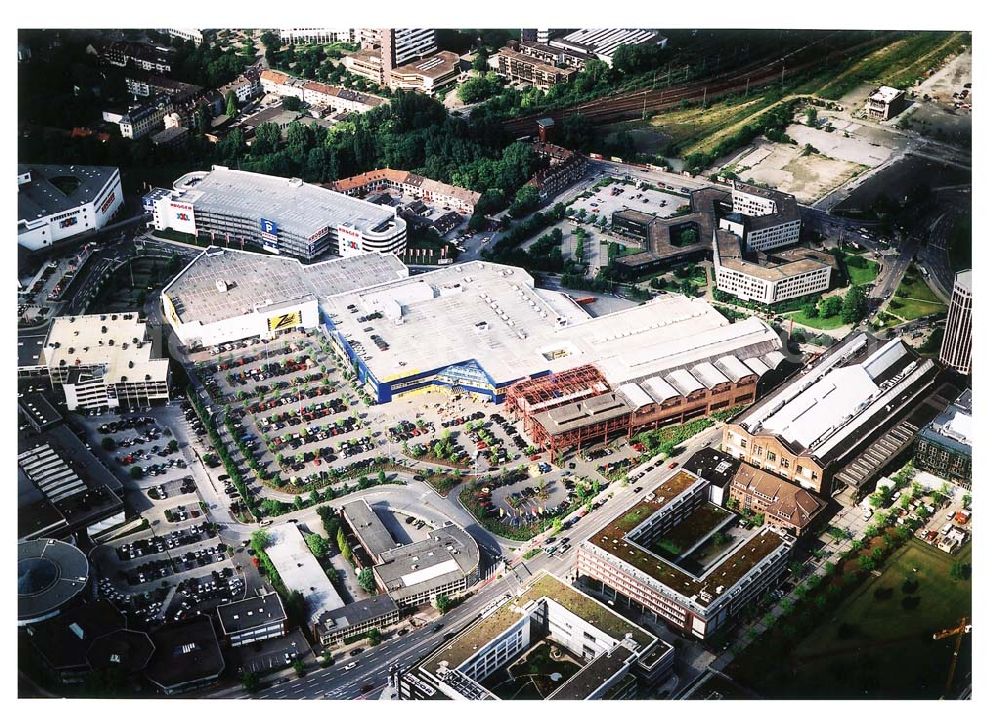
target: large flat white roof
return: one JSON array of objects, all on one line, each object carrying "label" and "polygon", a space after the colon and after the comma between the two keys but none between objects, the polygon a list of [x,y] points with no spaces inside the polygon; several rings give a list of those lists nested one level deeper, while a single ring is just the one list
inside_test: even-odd
[{"label": "large flat white roof", "polygon": [[[556,301],[550,291],[535,290],[532,277],[522,269],[484,262],[469,262],[404,280],[391,282],[328,298],[322,306],[346,340],[356,342],[370,372],[383,382],[475,360],[497,385],[546,371],[556,372],[590,363],[597,365],[612,385],[636,381],[735,354],[741,359],[767,355],[780,349],[780,341],[772,329],[755,317],[731,324],[707,302],[667,294],[642,305],[593,319],[564,295]],[[381,350],[373,339],[377,336],[389,347]],[[381,318],[364,319],[377,312]]]},{"label": "large flat white roof", "polygon": [[752,409],[741,421],[751,434],[769,433],[822,457],[850,436],[872,424],[872,418],[898,406],[896,400],[914,383],[920,380],[932,362],[918,357],[898,339],[882,344],[873,350],[874,341],[865,334],[858,334],[835,348],[809,370]]},{"label": "large flat white roof", "polygon": [[308,548],[301,533],[295,524],[288,523],[273,526],[267,530],[272,542],[265,551],[277,570],[288,592],[295,590],[300,592],[304,597],[307,617],[314,620],[325,612],[334,610],[344,606],[344,602],[338,594],[316,558]]},{"label": "large flat white roof", "polygon": [[[196,321],[207,324],[251,313],[260,308],[306,298],[318,298],[392,280],[405,279],[410,273],[396,255],[373,253],[335,259],[307,265],[294,258],[213,247],[209,247],[176,276],[163,290],[182,322]],[[217,284],[221,280],[227,284],[226,291],[222,292]]]},{"label": "large flat white roof", "polygon": [[180,194],[179,201],[193,203],[197,213],[207,211],[245,218],[265,218],[276,223],[280,229],[307,237],[326,227],[335,228],[339,225],[350,225],[365,233],[383,223],[402,223],[392,210],[334,191],[294,179],[231,169],[215,165],[210,172],[197,171],[186,174],[175,181],[174,190]]},{"label": "large flat white roof", "polygon": [[98,314],[54,318],[41,353],[40,362],[50,367],[72,367],[104,365],[108,382],[143,382],[148,374],[151,380],[166,380],[169,362],[168,358],[152,358],[153,345],[148,336],[145,322],[140,320],[139,312]]}]

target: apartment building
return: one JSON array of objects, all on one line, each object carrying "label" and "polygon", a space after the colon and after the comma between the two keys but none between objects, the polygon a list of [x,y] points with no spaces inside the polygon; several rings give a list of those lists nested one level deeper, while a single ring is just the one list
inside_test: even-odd
[{"label": "apartment building", "polygon": [[573,71],[582,70],[586,63],[595,58],[591,54],[569,48],[559,47],[540,40],[536,42],[529,40],[523,40],[512,49],[525,55],[542,61],[558,68]]},{"label": "apartment building", "polygon": [[238,104],[242,105],[254,98],[262,94],[263,90],[259,71],[247,71],[232,81],[218,88],[218,93],[225,99],[231,91],[235,94]]},{"label": "apartment building", "polygon": [[201,86],[184,83],[161,75],[136,71],[132,71],[127,75],[125,80],[129,93],[137,97],[154,97],[162,95],[168,96],[175,101],[182,101],[195,96],[204,90]]},{"label": "apartment building", "polygon": [[88,45],[88,52],[98,55],[103,62],[120,67],[137,68],[144,71],[162,74],[171,72],[172,68],[171,49],[154,46],[150,44],[120,41],[111,43],[104,46],[98,51]]},{"label": "apartment building", "polygon": [[538,57],[534,57],[514,50],[508,47],[500,48],[497,59],[498,65],[498,74],[516,83],[527,83],[543,90],[549,90],[552,86],[570,81],[577,71],[571,69],[564,69]]},{"label": "apartment building", "polygon": [[150,102],[146,104],[130,108],[120,119],[118,123],[122,137],[133,140],[142,138],[151,133],[160,130],[164,127],[164,118],[175,111],[174,103],[167,95],[159,95]]},{"label": "apartment building", "polygon": [[389,188],[414,196],[435,205],[446,206],[464,214],[472,214],[482,194],[424,177],[407,171],[385,168],[342,179],[334,183],[332,188],[336,191],[354,196],[360,196],[377,190]]},{"label": "apartment building", "polygon": [[47,367],[51,385],[64,393],[68,409],[88,412],[122,408],[134,409],[168,401],[169,377],[169,358],[158,356],[144,321],[140,319],[138,312],[110,314],[98,314],[54,318],[42,349],[40,361]]},{"label": "apartment building", "polygon": [[536,143],[531,146],[535,152],[548,162],[548,166],[536,172],[527,183],[538,188],[540,196],[544,199],[556,194],[585,176],[588,172],[589,164],[585,155],[548,143]]},{"label": "apartment building", "polygon": [[264,92],[284,96],[295,97],[312,106],[326,107],[335,113],[346,113],[357,112],[364,113],[389,102],[388,99],[361,92],[295,77],[279,71],[266,70],[261,75],[261,86]]},{"label": "apartment building", "polygon": [[946,320],[944,336],[941,349],[940,360],[943,364],[963,375],[971,375],[972,353],[972,307],[971,270],[965,270],[956,275]]}]

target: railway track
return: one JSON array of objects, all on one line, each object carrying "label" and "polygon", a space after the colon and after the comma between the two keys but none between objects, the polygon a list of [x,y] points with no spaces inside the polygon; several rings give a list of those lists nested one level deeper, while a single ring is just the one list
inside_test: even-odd
[{"label": "railway track", "polygon": [[589,101],[565,108],[504,121],[502,126],[517,137],[534,131],[538,118],[549,117],[557,120],[578,113],[597,124],[640,118],[644,112],[661,111],[687,100],[713,100],[737,91],[765,86],[776,81],[787,80],[822,63],[849,55],[889,41],[883,36],[859,42],[850,46],[798,61],[796,56],[802,56],[830,37],[832,33],[780,56],[767,59],[750,68],[745,67],[720,73],[707,82],[703,79],[660,89],[645,89]]}]

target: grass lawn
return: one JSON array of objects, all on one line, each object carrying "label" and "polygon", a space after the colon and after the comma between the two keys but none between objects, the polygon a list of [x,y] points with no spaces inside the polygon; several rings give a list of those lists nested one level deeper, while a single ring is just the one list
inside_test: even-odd
[{"label": "grass lawn", "polygon": [[906,275],[911,279],[910,283],[901,283],[889,305],[891,313],[906,320],[910,320],[936,313],[946,311],[948,305],[934,293],[915,269],[911,268]]},{"label": "grass lawn", "polygon": [[807,318],[804,311],[800,310],[786,315],[785,316],[797,324],[814,329],[825,330],[834,329],[843,326],[845,323],[839,314],[826,318],[821,317]]},{"label": "grass lawn", "polygon": [[865,263],[865,267],[857,267],[847,263],[845,265],[849,275],[851,284],[857,286],[867,285],[876,279],[880,267],[877,262],[855,255],[851,255],[847,259],[855,258],[860,259]]},{"label": "grass lawn", "polygon": [[[741,663],[741,679],[761,696],[783,698],[878,698],[937,699],[942,695],[954,640],[932,641],[932,632],[955,626],[960,618],[971,614],[971,581],[953,579],[949,572],[953,562],[971,562],[971,545],[964,548],[955,558],[914,539],[893,554],[883,566],[881,577],[872,577],[829,614],[816,629],[800,637],[789,652],[753,652],[757,656],[782,657],[790,664],[791,672],[780,672],[778,668],[752,668],[749,661]],[[963,683],[971,665],[971,636],[963,641],[955,683]]]},{"label": "grass lawn", "polygon": [[653,546],[654,551],[663,555],[669,560],[673,560],[680,554],[686,551],[730,516],[728,512],[710,503],[706,502],[699,506],[686,518],[681,522],[667,531]]}]

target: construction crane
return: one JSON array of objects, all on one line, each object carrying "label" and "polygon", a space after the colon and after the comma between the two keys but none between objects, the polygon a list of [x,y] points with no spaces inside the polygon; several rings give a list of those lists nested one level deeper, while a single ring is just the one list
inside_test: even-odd
[{"label": "construction crane", "polygon": [[952,628],[939,631],[933,634],[934,641],[955,637],[955,644],[944,690],[943,697],[947,697],[951,689],[957,665],[959,652],[964,635],[971,631],[972,626],[967,617],[962,617],[957,626]]}]

